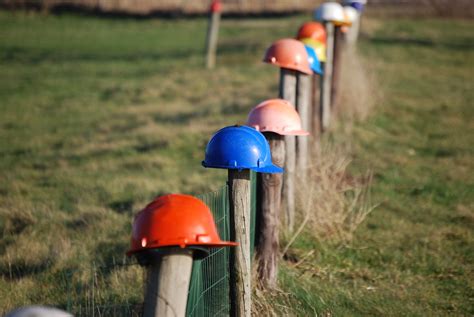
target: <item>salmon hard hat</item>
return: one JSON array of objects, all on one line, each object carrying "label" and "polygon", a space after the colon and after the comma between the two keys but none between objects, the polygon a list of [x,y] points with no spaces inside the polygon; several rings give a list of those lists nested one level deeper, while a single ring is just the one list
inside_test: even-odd
[{"label": "salmon hard hat", "polygon": [[295,39],[286,38],[278,40],[271,45],[266,51],[263,61],[270,64],[277,66],[281,68],[293,70],[301,72],[307,74],[313,74],[309,64],[308,59],[307,53],[305,49],[303,44],[299,41]]}]

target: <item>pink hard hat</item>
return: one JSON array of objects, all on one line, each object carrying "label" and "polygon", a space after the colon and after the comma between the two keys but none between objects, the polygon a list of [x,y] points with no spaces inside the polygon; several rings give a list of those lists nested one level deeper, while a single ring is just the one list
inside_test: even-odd
[{"label": "pink hard hat", "polygon": [[251,110],[248,116],[246,125],[250,126],[261,132],[273,132],[282,135],[309,135],[309,132],[303,130],[300,116],[290,102],[282,99],[271,99],[262,102]]}]

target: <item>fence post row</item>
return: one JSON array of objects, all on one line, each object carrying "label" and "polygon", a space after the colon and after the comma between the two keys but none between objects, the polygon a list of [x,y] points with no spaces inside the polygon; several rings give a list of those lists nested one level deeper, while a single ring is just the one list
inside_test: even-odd
[{"label": "fence post row", "polygon": [[[310,45],[298,34],[300,40],[284,39],[277,41],[266,51],[264,61],[280,68],[279,99],[270,99],[253,108],[249,115],[246,126],[230,126],[217,131],[208,142],[203,167],[228,169],[230,216],[230,237],[233,242],[220,241],[210,209],[200,200],[192,196],[173,194],[157,198],[136,215],[133,225],[131,247],[127,255],[136,257],[139,263],[147,268],[144,309],[144,317],[169,316],[185,316],[193,259],[205,257],[209,247],[239,246],[231,249],[229,268],[231,284],[230,290],[231,316],[251,317],[251,255],[250,251],[251,193],[250,170],[262,173],[258,178],[260,204],[258,208],[259,238],[256,257],[259,281],[264,287],[275,288],[277,280],[279,249],[279,226],[282,203],[284,204],[287,228],[291,232],[294,226],[295,200],[295,169],[300,180],[305,181],[308,164],[308,149],[307,130],[312,130],[316,138],[329,127],[331,116],[331,103],[337,100],[341,58],[341,25],[355,23],[353,32],[358,32],[359,14],[361,10],[353,2],[365,4],[364,0],[346,0],[350,12],[345,15],[351,20],[345,22],[341,6],[336,3],[324,3],[314,12],[314,17],[324,25],[317,41]],[[215,64],[215,52],[221,6],[219,0],[213,0],[211,7],[211,15],[207,38],[206,66],[211,69]],[[206,233],[198,234],[191,229],[197,226],[206,228]],[[278,165],[285,165],[286,173],[281,175],[282,170]],[[322,74],[319,61],[325,61]],[[317,74],[321,75],[319,91]],[[350,41],[354,39],[347,35],[345,40]],[[359,11],[353,15],[354,8]]]}]

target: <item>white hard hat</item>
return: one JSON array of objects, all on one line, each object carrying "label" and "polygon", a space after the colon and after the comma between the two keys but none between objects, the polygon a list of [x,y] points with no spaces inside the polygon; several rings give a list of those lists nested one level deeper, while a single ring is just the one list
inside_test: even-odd
[{"label": "white hard hat", "polygon": [[314,20],[321,22],[331,22],[336,24],[345,22],[345,18],[343,8],[339,3],[333,2],[325,2],[318,7],[314,12]]},{"label": "white hard hat", "polygon": [[353,23],[358,19],[359,13],[356,9],[350,6],[345,6],[344,9],[344,13],[348,23],[352,24]]},{"label": "white hard hat", "polygon": [[23,307],[15,310],[7,314],[5,317],[73,317],[73,315],[58,309],[49,307],[41,306],[26,306],[28,307]]}]

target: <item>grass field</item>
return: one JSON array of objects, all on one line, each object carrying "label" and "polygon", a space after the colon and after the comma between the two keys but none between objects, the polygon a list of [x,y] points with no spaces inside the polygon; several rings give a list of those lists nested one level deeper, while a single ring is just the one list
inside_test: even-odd
[{"label": "grass field", "polygon": [[[104,19],[68,15],[46,16],[0,12],[0,308],[32,303],[43,303],[65,306],[65,300],[48,281],[61,271],[87,267],[91,262],[110,263],[113,257],[121,257],[128,246],[132,215],[156,195],[169,192],[201,193],[218,188],[224,181],[226,172],[200,168],[205,145],[212,132],[225,125],[243,122],[249,109],[261,101],[277,95],[277,70],[260,62],[264,50],[272,40],[293,35],[306,16],[272,19],[223,20],[220,36],[218,68],[212,72],[203,70],[203,47],[206,25],[205,19],[160,20]],[[355,124],[350,133],[337,128],[324,142],[349,142],[352,156],[351,173],[357,175],[369,169],[373,170],[372,202],[378,206],[361,226],[350,243],[316,241],[307,234],[301,235],[290,250],[295,261],[283,262],[280,280],[283,291],[266,295],[273,301],[273,309],[281,314],[342,316],[391,315],[452,315],[469,316],[474,314],[474,166],[472,145],[474,140],[473,101],[474,41],[473,22],[460,20],[387,20],[367,19],[359,47],[375,76],[381,97],[367,120]]]}]

